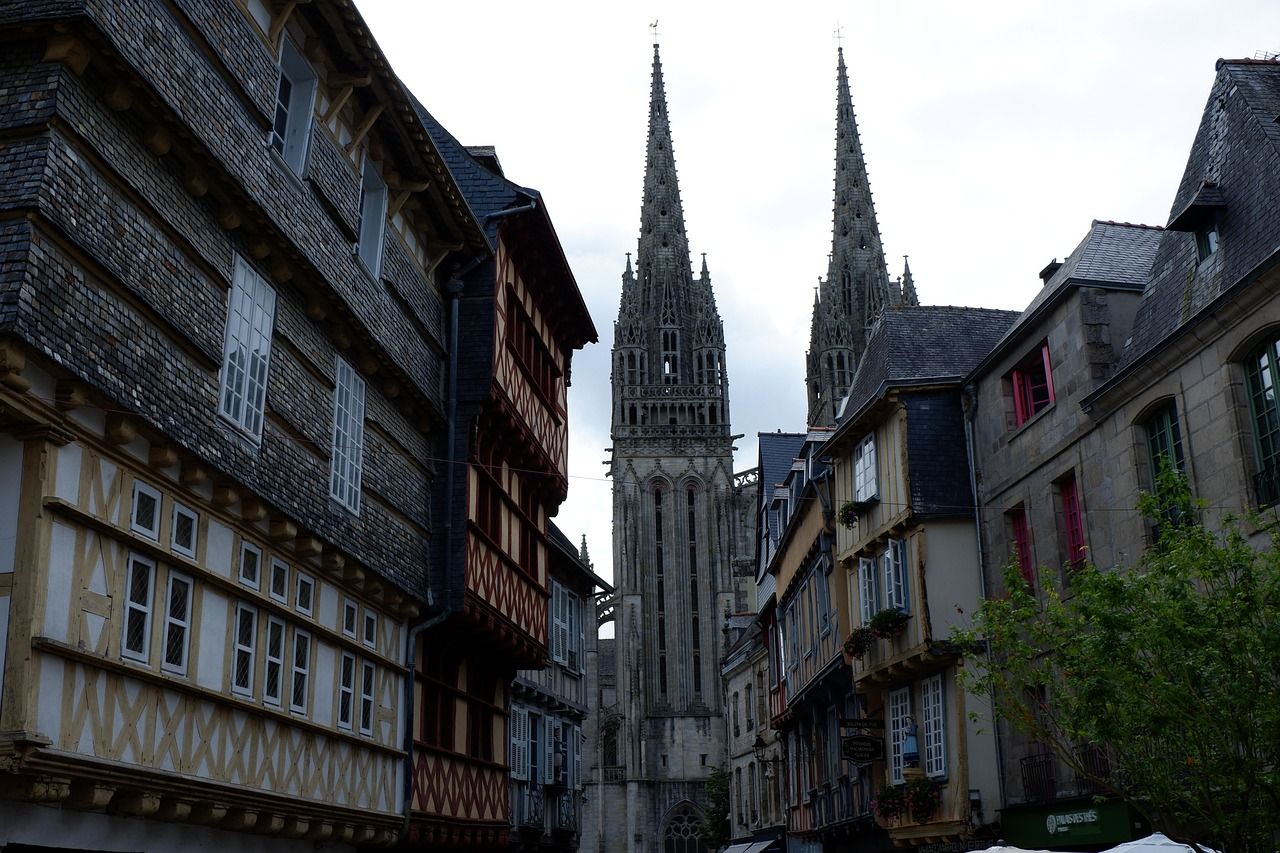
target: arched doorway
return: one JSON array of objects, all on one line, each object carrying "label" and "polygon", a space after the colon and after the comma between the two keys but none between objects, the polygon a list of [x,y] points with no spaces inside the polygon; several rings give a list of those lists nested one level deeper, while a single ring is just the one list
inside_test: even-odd
[{"label": "arched doorway", "polygon": [[669,812],[663,831],[664,853],[709,853],[699,836],[704,820],[702,812],[692,803],[686,800],[678,804]]}]

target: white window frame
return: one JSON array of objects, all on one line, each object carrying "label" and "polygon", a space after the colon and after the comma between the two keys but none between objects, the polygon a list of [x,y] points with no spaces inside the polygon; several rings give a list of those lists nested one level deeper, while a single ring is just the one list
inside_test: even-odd
[{"label": "white window frame", "polygon": [[885,608],[895,608],[905,613],[909,611],[909,582],[907,566],[905,540],[889,540],[886,549],[880,556],[883,573]]},{"label": "white window frame", "polygon": [[[293,639],[290,658],[290,711],[304,716],[307,712],[310,687],[310,668],[312,653],[312,640],[310,632],[296,627],[293,630]],[[300,679],[302,687],[302,701],[295,700]],[[298,659],[300,648],[304,659],[300,664]]]},{"label": "white window frame", "polygon": [[[273,127],[268,136],[268,144],[296,174],[302,174],[306,163],[316,87],[316,76],[314,71],[290,38],[281,39],[279,63],[279,74],[290,81],[291,91],[285,108],[285,121],[282,135],[276,128],[273,114]],[[273,107],[279,103],[279,82],[274,100]]]},{"label": "white window frame", "polygon": [[[315,604],[316,587],[315,580],[310,576],[301,572],[297,572],[294,590],[294,601],[295,609],[301,614],[309,617],[313,615]],[[306,598],[307,604],[303,606],[303,587],[307,590]]]},{"label": "white window frame", "polygon": [[362,625],[362,640],[365,646],[376,649],[377,643],[378,619],[378,614],[370,609],[365,607],[364,611]]},{"label": "white window frame", "polygon": [[334,412],[331,435],[330,497],[354,514],[359,515],[361,490],[366,384],[357,372],[343,359],[335,358]]},{"label": "white window frame", "polygon": [[359,711],[360,715],[359,730],[362,735],[372,736],[375,721],[376,707],[374,700],[376,685],[376,672],[375,665],[369,661],[362,661],[360,673],[360,702]]},{"label": "white window frame", "polygon": [[[289,565],[282,560],[272,557],[271,562],[267,590],[270,598],[280,602],[287,602],[289,587]],[[277,589],[277,579],[281,580],[278,591]]]},{"label": "white window frame", "polygon": [[890,755],[889,780],[891,784],[902,784],[904,780],[904,742],[911,720],[911,689],[909,686],[890,691],[888,695],[888,711],[890,731]]},{"label": "white window frame", "polygon": [[[161,657],[161,668],[165,671],[185,676],[188,668],[194,591],[194,583],[190,577],[171,570],[168,574],[167,586],[164,607],[163,647]],[[181,632],[180,663],[171,663],[168,659],[170,632],[176,628]],[[183,613],[179,616],[173,613],[173,599],[174,587],[179,584],[185,585],[186,591]]]},{"label": "white window frame", "polygon": [[940,673],[924,679],[920,682],[921,692],[921,715],[920,740],[921,762],[926,776],[932,778],[947,776],[946,715],[944,675]]},{"label": "white window frame", "polygon": [[387,202],[387,188],[370,156],[366,153],[362,168],[358,236],[356,252],[363,265],[375,279],[379,278],[385,229]]},{"label": "white window frame", "polygon": [[[124,617],[122,621],[121,650],[122,657],[144,663],[149,663],[150,644],[154,603],[156,565],[153,560],[131,552],[126,563],[128,567],[124,603]],[[142,646],[141,650],[128,648],[128,637],[130,615],[135,612],[140,613],[143,621]],[[141,565],[147,569],[147,588],[140,598],[144,600],[135,600],[135,565]]]},{"label": "white window frame", "polygon": [[[130,514],[130,530],[154,541],[159,541],[163,500],[161,492],[141,480],[135,479]],[[142,495],[154,501],[153,526],[148,528],[138,522],[138,512],[139,495]]]},{"label": "white window frame", "polygon": [[[261,439],[269,372],[276,297],[274,289],[238,254],[235,258],[232,288],[229,293],[219,385],[218,414],[256,443]],[[241,364],[232,363],[238,354]]]},{"label": "white window frame", "polygon": [[350,598],[344,598],[343,605],[341,629],[343,634],[348,637],[352,638],[356,637],[360,622],[359,617],[359,607],[356,601]]},{"label": "white window frame", "polygon": [[[265,704],[279,709],[282,705],[285,672],[284,663],[288,648],[285,622],[276,617],[268,615],[264,648],[263,700]],[[272,654],[271,641],[273,632],[278,633],[280,643],[278,654]],[[272,670],[276,676],[274,693],[269,691]]]},{"label": "white window frame", "polygon": [[[249,698],[254,696],[256,649],[258,626],[258,613],[257,609],[243,602],[237,602],[232,637],[233,650],[230,670],[231,690],[233,694]],[[237,683],[238,665],[242,655],[247,659],[247,684],[242,685]],[[242,632],[242,621],[245,617],[252,621],[248,644],[241,642]]]},{"label": "white window frame", "polygon": [[878,493],[876,458],[875,435],[871,433],[864,437],[854,450],[854,468],[855,500],[859,502],[868,501],[877,497]]},{"label": "white window frame", "polygon": [[859,610],[863,626],[869,626],[872,618],[877,611],[878,605],[877,574],[877,561],[871,558],[861,557],[858,562],[859,581],[858,586],[860,602]]},{"label": "white window frame", "polygon": [[[171,550],[178,554],[195,560],[199,534],[198,530],[199,516],[197,512],[179,503],[174,501],[171,516]],[[177,540],[178,518],[188,518],[191,522],[191,539],[189,547],[181,545]]]},{"label": "white window frame", "polygon": [[[355,699],[355,685],[357,658],[349,652],[343,651],[340,658],[338,702],[336,709],[337,728],[351,732],[353,725],[353,719],[356,712]],[[343,712],[343,703],[344,697],[347,702],[345,716]]]},{"label": "white window frame", "polygon": [[[260,589],[263,564],[263,554],[260,548],[247,540],[242,540],[239,555],[239,561],[237,571],[237,576],[240,582],[250,588],[256,590]],[[252,578],[246,577],[244,569],[245,565],[244,559],[246,552],[254,553],[255,557],[255,573]]]}]

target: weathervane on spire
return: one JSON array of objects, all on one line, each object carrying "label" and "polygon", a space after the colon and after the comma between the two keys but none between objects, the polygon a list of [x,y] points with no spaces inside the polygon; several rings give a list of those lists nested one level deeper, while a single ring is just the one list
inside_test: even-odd
[{"label": "weathervane on spire", "polygon": [[648,25],[652,32],[653,40],[655,47],[659,44],[658,18]]},{"label": "weathervane on spire", "polygon": [[837,41],[838,49],[842,49],[842,27],[838,20],[835,29],[833,32],[833,36]]}]

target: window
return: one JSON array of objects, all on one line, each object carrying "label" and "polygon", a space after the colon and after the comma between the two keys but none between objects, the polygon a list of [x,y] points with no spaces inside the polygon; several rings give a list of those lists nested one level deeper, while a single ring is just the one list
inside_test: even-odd
[{"label": "window", "polygon": [[298,612],[307,616],[312,616],[314,589],[314,579],[304,574],[298,572],[295,596],[295,607]]},{"label": "window", "polygon": [[752,695],[752,685],[749,681],[744,687],[743,694],[743,702],[745,722],[745,727],[749,732],[755,728],[755,723],[752,717],[753,710]]},{"label": "window", "polygon": [[1087,548],[1084,537],[1080,505],[1076,481],[1073,474],[1058,482],[1062,511],[1062,521],[1067,549],[1067,562],[1073,566],[1081,564],[1087,556]]},{"label": "window", "polygon": [[270,597],[281,602],[287,601],[289,568],[287,564],[274,558],[271,563],[269,590]]},{"label": "window", "polygon": [[345,635],[352,638],[356,637],[358,614],[358,608],[357,604],[353,599],[344,599],[343,606],[343,611],[342,630]]},{"label": "window", "polygon": [[261,439],[276,297],[275,291],[237,255],[235,265],[232,289],[229,296],[220,384],[219,414],[254,439]]},{"label": "window", "polygon": [[272,131],[270,135],[270,145],[285,161],[295,173],[301,173],[305,162],[316,81],[314,72],[290,39],[284,38],[281,45],[280,69]]},{"label": "window", "polygon": [[1216,221],[1212,221],[1196,229],[1195,234],[1199,261],[1203,262],[1218,250],[1219,240],[1218,226]]},{"label": "window", "polygon": [[911,721],[910,687],[905,687],[889,692],[890,754],[890,783],[901,784],[904,780],[903,776],[904,762],[904,743]]},{"label": "window", "polygon": [[386,215],[387,189],[370,157],[366,154],[363,165],[360,207],[358,254],[365,267],[375,278],[379,277]]},{"label": "window", "polygon": [[136,479],[134,483],[131,523],[131,530],[140,534],[154,541],[159,541],[161,494],[155,489]]},{"label": "window", "polygon": [[232,692],[247,697],[253,697],[254,662],[256,642],[257,620],[256,610],[244,604],[237,605],[233,646]]},{"label": "window", "polygon": [[365,382],[343,358],[336,359],[330,488],[330,496],[353,513],[359,514],[362,470],[363,431],[365,409]]},{"label": "window", "polygon": [[448,656],[448,651],[438,650],[427,654],[422,678],[423,698],[421,739],[429,746],[450,751],[455,751],[455,724],[456,698],[461,695],[457,688],[458,670],[458,659]]},{"label": "window", "polygon": [[282,693],[285,635],[285,625],[279,618],[267,617],[267,630],[263,695],[265,703],[278,708],[282,702]]},{"label": "window", "polygon": [[859,558],[859,578],[860,610],[862,625],[867,626],[878,609],[878,599],[876,581],[876,564],[874,560],[867,558]]},{"label": "window", "polygon": [[373,663],[367,661],[362,664],[360,710],[360,732],[364,735],[371,735],[373,730],[374,712],[374,684],[375,668]]},{"label": "window", "polygon": [[1048,343],[1042,343],[1038,349],[1020,362],[1011,372],[1008,377],[1012,388],[1014,403],[1015,425],[1019,427],[1036,415],[1053,404],[1055,400]]},{"label": "window", "polygon": [[662,346],[662,379],[664,384],[671,384],[678,383],[679,379],[678,363],[679,359],[679,331],[667,329],[661,332]]},{"label": "window", "polygon": [[259,583],[261,556],[261,550],[254,545],[246,541],[242,541],[241,545],[239,575],[241,582],[254,589],[259,589]]},{"label": "window", "polygon": [[1254,481],[1256,497],[1260,508],[1280,503],[1280,391],[1277,387],[1280,379],[1280,337],[1269,341],[1249,355],[1245,365],[1254,433],[1257,470]]},{"label": "window", "polygon": [[878,494],[876,475],[876,457],[874,435],[867,435],[855,449],[854,456],[855,502],[866,502],[875,499]]},{"label": "window", "polygon": [[356,660],[352,654],[343,651],[341,656],[337,720],[338,728],[351,731],[354,699],[354,688]]},{"label": "window", "polygon": [[734,737],[739,737],[741,733],[740,728],[740,713],[739,692],[734,692],[732,696],[732,716]]},{"label": "window", "polygon": [[170,572],[168,584],[167,605],[165,617],[165,647],[162,668],[180,674],[186,674],[187,668],[191,618],[192,580],[175,572]]},{"label": "window", "polygon": [[816,576],[818,617],[820,634],[824,635],[829,632],[831,625],[831,612],[828,567],[825,560],[817,566]]},{"label": "window", "polygon": [[1016,560],[1021,574],[1028,584],[1034,587],[1034,562],[1030,542],[1030,536],[1028,522],[1024,506],[1019,506],[1007,513],[1008,522],[1015,551],[1013,556]]},{"label": "window", "polygon": [[363,641],[365,645],[372,648],[376,647],[377,639],[378,615],[366,608],[364,616]]},{"label": "window", "polygon": [[886,608],[895,608],[903,612],[909,612],[909,594],[908,571],[906,555],[906,543],[902,540],[889,540],[887,548],[880,558],[884,574],[884,604]]},{"label": "window", "polygon": [[1151,483],[1154,489],[1157,474],[1164,465],[1180,472],[1184,470],[1183,452],[1175,403],[1170,401],[1146,420],[1145,428]]},{"label": "window", "polygon": [[180,504],[174,502],[172,515],[171,546],[174,552],[190,558],[195,559],[196,555],[198,516],[195,512]]},{"label": "window", "polygon": [[[497,684],[495,673],[477,668],[468,671],[468,705],[467,709],[468,735],[467,753],[470,757],[490,762],[493,758],[493,738],[494,700]],[[367,669],[365,677],[371,677]],[[370,694],[372,689],[370,680]]]},{"label": "window", "polygon": [[925,679],[921,682],[922,749],[921,754],[925,775],[929,777],[945,776],[947,772],[947,764],[945,734],[945,713],[943,676],[939,674]]},{"label": "window", "polygon": [[149,661],[149,645],[151,630],[152,602],[152,592],[154,580],[155,564],[149,560],[138,555],[131,554],[129,559],[122,642],[122,656],[143,662]]},{"label": "window", "polygon": [[306,631],[295,628],[294,633],[290,707],[292,711],[305,714],[307,709],[310,654],[310,635]]}]

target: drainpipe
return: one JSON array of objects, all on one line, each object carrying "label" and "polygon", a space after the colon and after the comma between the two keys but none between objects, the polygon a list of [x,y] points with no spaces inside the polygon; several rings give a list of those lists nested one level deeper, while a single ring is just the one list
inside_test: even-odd
[{"label": "drainpipe", "polygon": [[456,440],[459,302],[464,286],[464,277],[489,258],[487,253],[475,257],[451,276],[444,289],[449,302],[448,373],[446,408],[445,504],[442,535],[443,549],[440,598],[436,599],[428,584],[427,601],[429,610],[436,609],[436,614],[408,627],[405,644],[405,664],[409,671],[405,684],[403,746],[405,754],[405,777],[403,785],[403,818],[399,842],[407,840],[411,816],[414,773],[413,758],[414,707],[416,662],[415,655],[417,641],[420,635],[444,621],[450,614],[451,580],[451,562],[453,551],[453,515],[451,503],[455,480],[455,468],[459,462],[454,444]]},{"label": "drainpipe", "polygon": [[[965,436],[971,492],[974,503],[974,512],[975,534],[979,568],[980,595],[985,602],[987,598],[987,587],[985,573],[985,560],[979,499],[976,476],[974,425],[977,405],[976,390],[973,385],[967,385],[962,392],[962,405],[964,412]],[[997,769],[997,777],[1001,808],[1007,800],[1004,757],[998,722],[993,718],[993,724]],[[992,661],[989,645],[985,651],[988,661]],[[995,699],[992,695],[991,700],[994,718]]]}]

